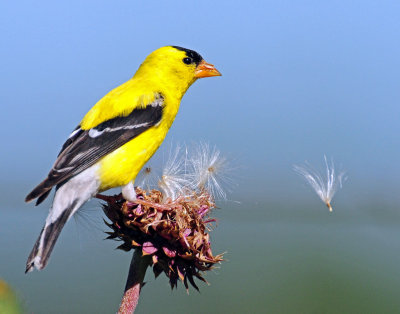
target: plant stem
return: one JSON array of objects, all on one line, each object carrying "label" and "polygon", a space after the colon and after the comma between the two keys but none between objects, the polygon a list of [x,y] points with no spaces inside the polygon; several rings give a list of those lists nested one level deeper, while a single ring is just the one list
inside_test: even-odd
[{"label": "plant stem", "polygon": [[142,249],[135,249],[131,262],[128,276],[123,297],[119,309],[118,314],[132,314],[135,310],[138,303],[141,289],[147,268],[149,265],[151,260],[149,256],[142,256]]}]

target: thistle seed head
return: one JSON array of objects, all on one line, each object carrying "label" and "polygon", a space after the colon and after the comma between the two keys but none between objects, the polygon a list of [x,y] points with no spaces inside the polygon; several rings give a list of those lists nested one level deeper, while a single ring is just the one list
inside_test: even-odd
[{"label": "thistle seed head", "polygon": [[215,146],[210,148],[210,145],[205,143],[200,143],[196,148],[195,152],[189,157],[189,163],[191,167],[189,175],[193,189],[200,191],[207,191],[216,199],[221,198],[226,200],[226,193],[223,187],[224,184],[228,184],[229,179],[226,175],[228,168],[228,163],[226,158],[222,156],[219,150]]},{"label": "thistle seed head", "polygon": [[168,160],[163,168],[161,177],[158,182],[158,186],[162,192],[165,199],[175,200],[179,196],[184,196],[188,191],[191,185],[186,172],[186,154],[181,154],[182,150],[180,146],[177,146],[174,152],[170,153]]},{"label": "thistle seed head", "polygon": [[309,183],[316,193],[325,204],[328,208],[331,213],[332,209],[331,202],[333,197],[338,189],[342,187],[342,182],[346,179],[345,172],[340,172],[336,175],[333,161],[332,159],[330,165],[327,160],[327,159],[325,155],[324,158],[326,169],[326,178],[307,163],[301,166],[294,165],[294,170],[300,175]]}]

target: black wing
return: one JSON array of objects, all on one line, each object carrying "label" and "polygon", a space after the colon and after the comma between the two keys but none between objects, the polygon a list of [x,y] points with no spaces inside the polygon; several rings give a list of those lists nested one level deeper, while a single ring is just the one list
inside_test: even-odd
[{"label": "black wing", "polygon": [[29,201],[33,199],[38,198],[36,205],[40,204],[48,195],[53,187],[64,182],[74,176],[93,165],[103,157],[126,143],[156,124],[160,122],[162,116],[163,100],[162,96],[160,96],[145,108],[135,109],[127,116],[114,118],[106,121],[89,130],[83,130],[78,126],[64,144],[53,167],[49,173],[47,178],[41,183],[26,197],[25,201]]}]

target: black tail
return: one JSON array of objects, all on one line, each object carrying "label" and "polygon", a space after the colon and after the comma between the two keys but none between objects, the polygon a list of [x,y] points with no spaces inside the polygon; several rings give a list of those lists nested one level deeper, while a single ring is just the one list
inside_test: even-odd
[{"label": "black tail", "polygon": [[39,205],[49,194],[54,185],[53,183],[48,180],[48,178],[47,178],[36,187],[26,196],[25,201],[25,202],[29,202],[33,200],[34,199],[38,198],[36,205]]},{"label": "black tail", "polygon": [[69,207],[62,211],[55,221],[47,220],[45,225],[42,230],[27,260],[26,269],[25,273],[32,271],[35,267],[39,270],[43,269],[47,265],[50,255],[59,236],[62,229],[69,218],[73,213],[79,200],[75,200]]}]

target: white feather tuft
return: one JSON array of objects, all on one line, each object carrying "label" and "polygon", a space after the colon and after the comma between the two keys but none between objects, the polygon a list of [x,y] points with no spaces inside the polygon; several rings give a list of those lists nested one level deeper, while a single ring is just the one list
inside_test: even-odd
[{"label": "white feather tuft", "polygon": [[305,178],[305,179],[311,186],[322,201],[326,204],[330,211],[332,211],[331,201],[338,189],[342,187],[342,182],[346,179],[345,172],[341,172],[337,175],[335,174],[335,170],[333,161],[331,159],[331,164],[328,163],[326,156],[324,156],[325,163],[326,169],[326,178],[308,164],[301,166],[294,165],[294,170],[299,174]]}]

